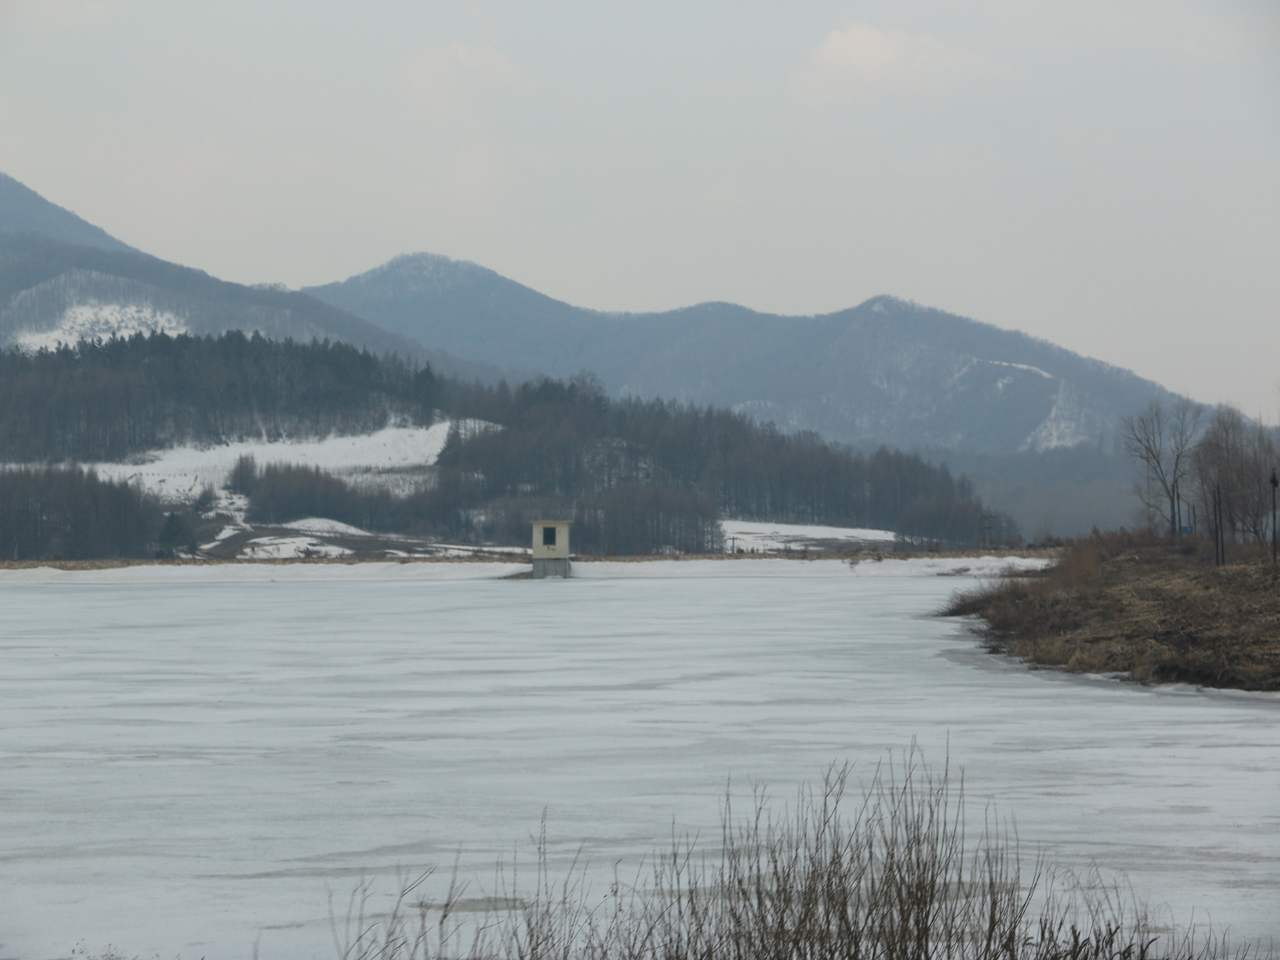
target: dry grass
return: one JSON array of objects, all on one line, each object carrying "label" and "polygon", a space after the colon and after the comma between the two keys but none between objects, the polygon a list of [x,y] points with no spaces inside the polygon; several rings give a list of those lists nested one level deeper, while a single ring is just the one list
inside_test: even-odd
[{"label": "dry grass", "polygon": [[1115,673],[1143,682],[1184,682],[1203,686],[1255,690],[1280,690],[1280,574],[1261,550],[1219,568],[1212,565],[1212,546],[1189,541],[1175,548],[1150,535],[1121,531],[1093,536],[1067,546],[1058,564],[1042,575],[988,584],[973,593],[953,597],[943,613],[950,615],[975,615],[986,621],[985,636],[989,648],[1039,664],[1076,672]]},{"label": "dry grass", "polygon": [[369,885],[358,887],[343,918],[333,917],[335,947],[341,960],[427,960],[431,958],[508,958],[512,960],[806,960],[810,958],[861,958],[891,960],[1190,960],[1266,955],[1210,935],[1159,930],[1123,888],[1058,876],[1039,860],[1025,873],[1016,837],[987,817],[976,837],[966,832],[963,793],[953,791],[945,774],[935,780],[913,755],[897,772],[883,770],[861,796],[845,800],[848,770],[833,771],[818,790],[802,792],[793,811],[776,820],[758,793],[746,818],[739,821],[726,801],[718,851],[708,857],[686,840],[655,856],[648,881],[630,885],[615,881],[605,896],[592,896],[579,869],[556,881],[540,854],[532,891],[505,884],[479,919],[456,920],[464,891],[455,883],[444,903],[413,901],[424,877],[406,883],[390,916],[368,917]]}]

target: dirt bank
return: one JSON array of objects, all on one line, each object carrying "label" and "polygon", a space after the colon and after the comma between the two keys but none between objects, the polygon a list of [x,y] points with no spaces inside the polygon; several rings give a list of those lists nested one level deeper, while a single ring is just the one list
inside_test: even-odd
[{"label": "dirt bank", "polygon": [[1280,572],[1261,551],[1216,568],[1209,544],[1183,543],[1175,547],[1154,538],[1121,532],[1097,535],[1068,546],[1058,565],[1037,576],[997,583],[954,597],[944,612],[950,615],[976,615],[984,621],[983,635],[988,648],[1038,664],[1076,672],[1117,673],[1142,682],[1183,682],[1209,687],[1280,691]]}]

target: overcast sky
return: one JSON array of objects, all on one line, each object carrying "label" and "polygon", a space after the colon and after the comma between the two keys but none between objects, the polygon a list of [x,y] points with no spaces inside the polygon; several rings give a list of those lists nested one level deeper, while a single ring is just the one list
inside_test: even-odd
[{"label": "overcast sky", "polygon": [[231,280],[306,285],[338,280],[419,249],[477,262],[561,300],[603,310],[653,310],[718,299],[790,315],[834,311],[883,292],[1032,334],[1127,368],[1207,402],[1231,401],[1274,424],[1280,415],[1280,4],[1272,0],[983,0],[863,2],[531,2],[0,0],[0,169],[134,246]]}]

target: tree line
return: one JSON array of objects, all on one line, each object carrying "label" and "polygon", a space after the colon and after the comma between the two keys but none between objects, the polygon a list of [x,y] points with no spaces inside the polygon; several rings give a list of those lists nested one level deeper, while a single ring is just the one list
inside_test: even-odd
[{"label": "tree line", "polygon": [[380,358],[344,343],[276,341],[232,330],[215,338],[157,333],[91,341],[30,353],[14,348],[0,353],[0,453],[7,462],[119,461],[142,451],[192,443],[215,443],[250,437],[269,438],[362,433],[382,428],[393,418],[430,423],[440,390],[430,367],[413,368],[397,358]]},{"label": "tree line", "polygon": [[76,468],[39,467],[0,470],[0,560],[135,558],[152,555],[158,545],[162,514],[158,504],[127,484],[101,479],[96,474]]},{"label": "tree line", "polygon": [[985,534],[987,517],[991,536],[1002,541],[1017,535],[1008,517],[987,510],[966,480],[915,455],[882,448],[868,457],[825,442],[812,432],[790,435],[731,411],[661,400],[609,399],[598,379],[584,373],[568,382],[544,379],[515,386],[443,382],[439,395],[454,425],[437,462],[434,487],[405,499],[353,488],[339,479],[301,468],[267,468],[256,481],[250,507],[256,519],[281,521],[321,513],[362,527],[524,543],[532,520],[576,516],[575,547],[598,552],[647,552],[664,546],[696,552],[719,548],[718,517],[891,529],[915,538],[971,544]]},{"label": "tree line", "polygon": [[584,373],[567,382],[544,379],[515,387],[454,384],[448,393],[455,424],[472,417],[502,428],[452,432],[438,462],[464,510],[495,499],[550,498],[569,511],[583,497],[598,498],[625,484],[684,490],[702,497],[720,516],[798,523],[877,527],[912,537],[971,543],[982,536],[984,514],[992,517],[992,536],[1003,540],[1018,535],[1009,517],[986,510],[967,480],[914,454],[882,448],[869,456],[827,442],[812,432],[789,434],[729,410],[661,400],[609,399],[598,379]]},{"label": "tree line", "polygon": [[141,451],[186,443],[218,443],[248,437],[280,438],[370,432],[393,421],[429,424],[443,413],[454,422],[428,489],[403,498],[304,468],[241,464],[228,483],[250,494],[250,519],[269,524],[318,514],[372,530],[525,543],[531,520],[576,515],[575,547],[603,553],[719,549],[719,517],[889,529],[911,538],[969,544],[989,533],[1001,541],[1017,535],[1012,520],[983,506],[967,479],[914,455],[884,448],[865,456],[808,433],[789,434],[731,411],[664,400],[610,399],[598,379],[586,372],[566,382],[545,378],[511,387],[437,378],[431,370],[338,343],[277,341],[232,332],[216,337],[137,335],[28,354],[13,350],[0,354],[0,455],[7,462],[118,461]]},{"label": "tree line", "polygon": [[1221,405],[1211,410],[1184,398],[1167,407],[1154,400],[1144,412],[1124,419],[1125,448],[1141,472],[1134,487],[1151,527],[1168,530],[1171,537],[1188,528],[1222,543],[1264,543],[1272,538],[1272,478],[1280,467],[1280,431],[1251,420],[1231,405]]}]

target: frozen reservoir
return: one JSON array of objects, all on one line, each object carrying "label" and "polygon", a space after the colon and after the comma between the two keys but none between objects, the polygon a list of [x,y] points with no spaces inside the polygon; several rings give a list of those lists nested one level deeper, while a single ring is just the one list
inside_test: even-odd
[{"label": "frozen reservoir", "polygon": [[1039,851],[1076,869],[1124,870],[1136,893],[1179,920],[1229,925],[1237,936],[1280,940],[1280,697],[1139,686],[1033,670],[981,652],[961,623],[930,617],[952,591],[974,581],[941,561],[846,565],[833,561],[730,560],[579,564],[571,581],[507,580],[512,564],[140,567],[96,572],[6,571],[0,584],[0,958],[43,960],[112,945],[128,956],[245,958],[257,944],[262,958],[332,958],[326,894],[341,902],[362,875],[385,880],[435,864],[489,884],[496,859],[524,856],[544,814],[554,860],[564,864],[580,847],[595,869],[635,863],[678,830],[716,838],[723,791],[765,781],[779,802],[835,764],[853,762],[855,781],[916,738],[932,764],[962,770],[970,813],[980,818],[988,800],[1015,823],[1028,862]]}]

